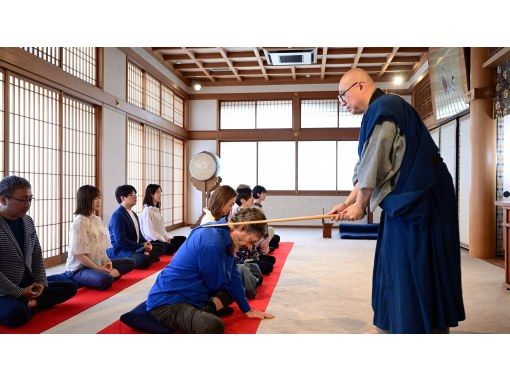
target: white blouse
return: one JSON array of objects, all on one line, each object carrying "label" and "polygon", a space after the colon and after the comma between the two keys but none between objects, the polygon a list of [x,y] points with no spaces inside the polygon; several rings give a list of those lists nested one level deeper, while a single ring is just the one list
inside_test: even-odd
[{"label": "white blouse", "polygon": [[203,210],[205,214],[204,215],[201,220],[200,225],[203,225],[208,223],[215,222],[216,220],[212,214],[211,211],[206,208],[203,209]]},{"label": "white blouse", "polygon": [[100,217],[92,213],[89,217],[81,215],[75,216],[74,220],[69,231],[69,238],[68,255],[66,263],[66,271],[74,271],[83,268],[83,265],[76,259],[75,255],[85,254],[96,266],[101,266],[105,263],[110,261],[106,254],[106,249],[111,246],[109,235],[107,230]]},{"label": "white blouse", "polygon": [[149,206],[145,205],[139,219],[142,233],[147,241],[158,241],[166,242],[171,239],[171,235],[166,231],[163,220],[163,216],[158,208],[154,206]]}]

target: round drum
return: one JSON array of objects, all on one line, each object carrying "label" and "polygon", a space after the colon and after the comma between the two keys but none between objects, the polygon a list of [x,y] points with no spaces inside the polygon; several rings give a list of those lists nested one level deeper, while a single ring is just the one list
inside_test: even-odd
[{"label": "round drum", "polygon": [[219,157],[214,154],[209,152],[204,151],[199,153],[198,153],[191,158],[189,166],[189,169],[191,176],[198,180],[205,181],[210,179],[218,175],[220,167],[220,161]]}]

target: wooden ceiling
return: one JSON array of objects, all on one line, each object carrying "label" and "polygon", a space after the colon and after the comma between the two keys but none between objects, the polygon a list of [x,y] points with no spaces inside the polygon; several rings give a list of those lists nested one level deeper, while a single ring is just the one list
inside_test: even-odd
[{"label": "wooden ceiling", "polygon": [[355,67],[359,67],[368,71],[377,82],[392,81],[396,75],[401,75],[405,81],[412,75],[428,52],[428,47],[353,47],[349,48],[327,47],[316,48],[317,54],[316,63],[309,65],[283,66],[272,66],[266,58],[265,49],[280,49],[259,47],[243,48],[203,47],[152,47],[151,50],[164,61],[168,68],[172,71],[189,86],[196,80],[203,86],[236,86],[251,85],[328,83],[337,82],[342,74]]}]

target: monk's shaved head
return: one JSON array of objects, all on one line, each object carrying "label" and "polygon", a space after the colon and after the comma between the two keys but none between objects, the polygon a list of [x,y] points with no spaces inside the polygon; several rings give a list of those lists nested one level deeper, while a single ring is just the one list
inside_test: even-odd
[{"label": "monk's shaved head", "polygon": [[339,86],[345,87],[345,89],[354,83],[359,82],[364,82],[368,86],[375,86],[374,82],[368,73],[364,70],[360,68],[354,68],[345,73],[342,77],[340,81]]},{"label": "monk's shaved head", "polygon": [[354,68],[345,73],[340,80],[339,85],[339,98],[341,105],[349,112],[353,114],[361,114],[365,112],[368,107],[371,98],[376,89],[376,86],[373,80],[365,70],[358,68]]}]

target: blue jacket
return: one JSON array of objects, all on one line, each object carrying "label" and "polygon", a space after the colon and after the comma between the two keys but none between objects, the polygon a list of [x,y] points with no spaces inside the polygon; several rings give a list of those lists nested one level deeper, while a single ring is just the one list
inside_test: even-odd
[{"label": "blue jacket", "polygon": [[143,251],[143,245],[146,241],[142,234],[138,220],[138,215],[134,213],[140,233],[139,234],[140,238],[137,242],[137,238],[135,226],[128,212],[121,204],[112,215],[109,224],[109,230],[112,247],[107,250],[107,254],[110,259],[126,258],[131,256],[136,251]]},{"label": "blue jacket", "polygon": [[[204,307],[210,298],[220,290],[225,289],[232,297],[244,313],[252,310],[246,298],[241,278],[234,260],[232,243],[228,228],[224,227],[198,227],[193,230],[188,238],[180,247],[169,264],[158,276],[155,283],[149,293],[147,303],[147,310],[151,310],[160,306],[181,303],[188,303],[200,309]],[[216,223],[225,223],[226,219],[222,219]]]}]

